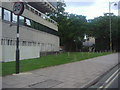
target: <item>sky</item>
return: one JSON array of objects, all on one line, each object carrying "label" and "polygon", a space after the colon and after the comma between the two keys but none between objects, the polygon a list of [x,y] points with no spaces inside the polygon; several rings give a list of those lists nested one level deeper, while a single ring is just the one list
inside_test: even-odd
[{"label": "sky", "polygon": [[[120,1],[120,0],[68,0],[64,0],[66,4],[65,11],[66,12],[72,13],[75,14],[82,15],[86,16],[87,19],[94,19],[95,17],[102,16],[105,14],[103,13],[108,13],[109,11],[109,2],[115,2],[118,4],[118,1]],[[115,14],[116,15],[118,15],[118,5],[117,6],[114,6],[114,3],[112,3],[111,6],[111,12]]]}]

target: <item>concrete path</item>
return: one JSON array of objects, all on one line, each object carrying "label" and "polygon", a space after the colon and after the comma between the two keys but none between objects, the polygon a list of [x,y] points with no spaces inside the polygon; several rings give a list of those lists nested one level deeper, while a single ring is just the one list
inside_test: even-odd
[{"label": "concrete path", "polygon": [[57,66],[45,68],[32,71],[24,73],[18,74],[20,75],[12,75],[6,76],[2,78],[2,82],[3,88],[81,88],[83,87],[97,78],[103,74],[111,68],[117,64],[118,64],[118,54],[109,54],[111,55],[102,56],[95,58],[82,61],[76,62],[71,63]]}]

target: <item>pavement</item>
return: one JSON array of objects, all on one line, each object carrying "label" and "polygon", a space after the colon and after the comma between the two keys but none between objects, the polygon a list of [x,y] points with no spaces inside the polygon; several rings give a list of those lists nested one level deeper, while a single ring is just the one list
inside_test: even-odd
[{"label": "pavement", "polygon": [[104,56],[97,57],[95,58],[89,59],[82,61],[75,62],[61,65],[39,69],[32,71],[27,72],[18,74],[16,75],[10,75],[3,77],[2,78],[2,88],[82,88],[91,83],[96,79],[98,78],[113,67],[118,64],[118,53],[114,53],[116,54],[112,54]]}]

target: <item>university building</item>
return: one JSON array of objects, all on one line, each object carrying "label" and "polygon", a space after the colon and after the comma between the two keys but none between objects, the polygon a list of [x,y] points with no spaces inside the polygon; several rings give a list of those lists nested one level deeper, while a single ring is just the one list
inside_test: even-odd
[{"label": "university building", "polygon": [[[46,0],[42,2],[24,2],[25,9],[23,13],[19,18],[20,22],[20,28],[19,26],[20,33],[19,37],[20,37],[19,45],[20,53],[20,60],[40,57],[42,53],[47,52],[47,53],[51,52],[55,52],[59,51],[59,44],[58,29],[57,22],[56,22],[47,16],[46,15],[45,13],[47,13],[55,11],[57,7],[57,2],[50,2],[47,0]],[[13,9],[14,2],[1,2],[0,5],[0,61],[3,62],[15,61],[16,51],[16,46],[17,28],[17,24],[16,26],[17,21],[17,17],[13,12],[12,13]]]}]

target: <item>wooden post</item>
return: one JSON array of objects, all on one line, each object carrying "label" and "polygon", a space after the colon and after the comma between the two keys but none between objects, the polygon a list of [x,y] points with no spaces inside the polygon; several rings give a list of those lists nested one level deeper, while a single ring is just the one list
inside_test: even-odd
[{"label": "wooden post", "polygon": [[89,57],[89,51],[88,53],[88,59]]},{"label": "wooden post", "polygon": [[75,54],[74,57],[74,61],[77,61],[76,56]]}]

